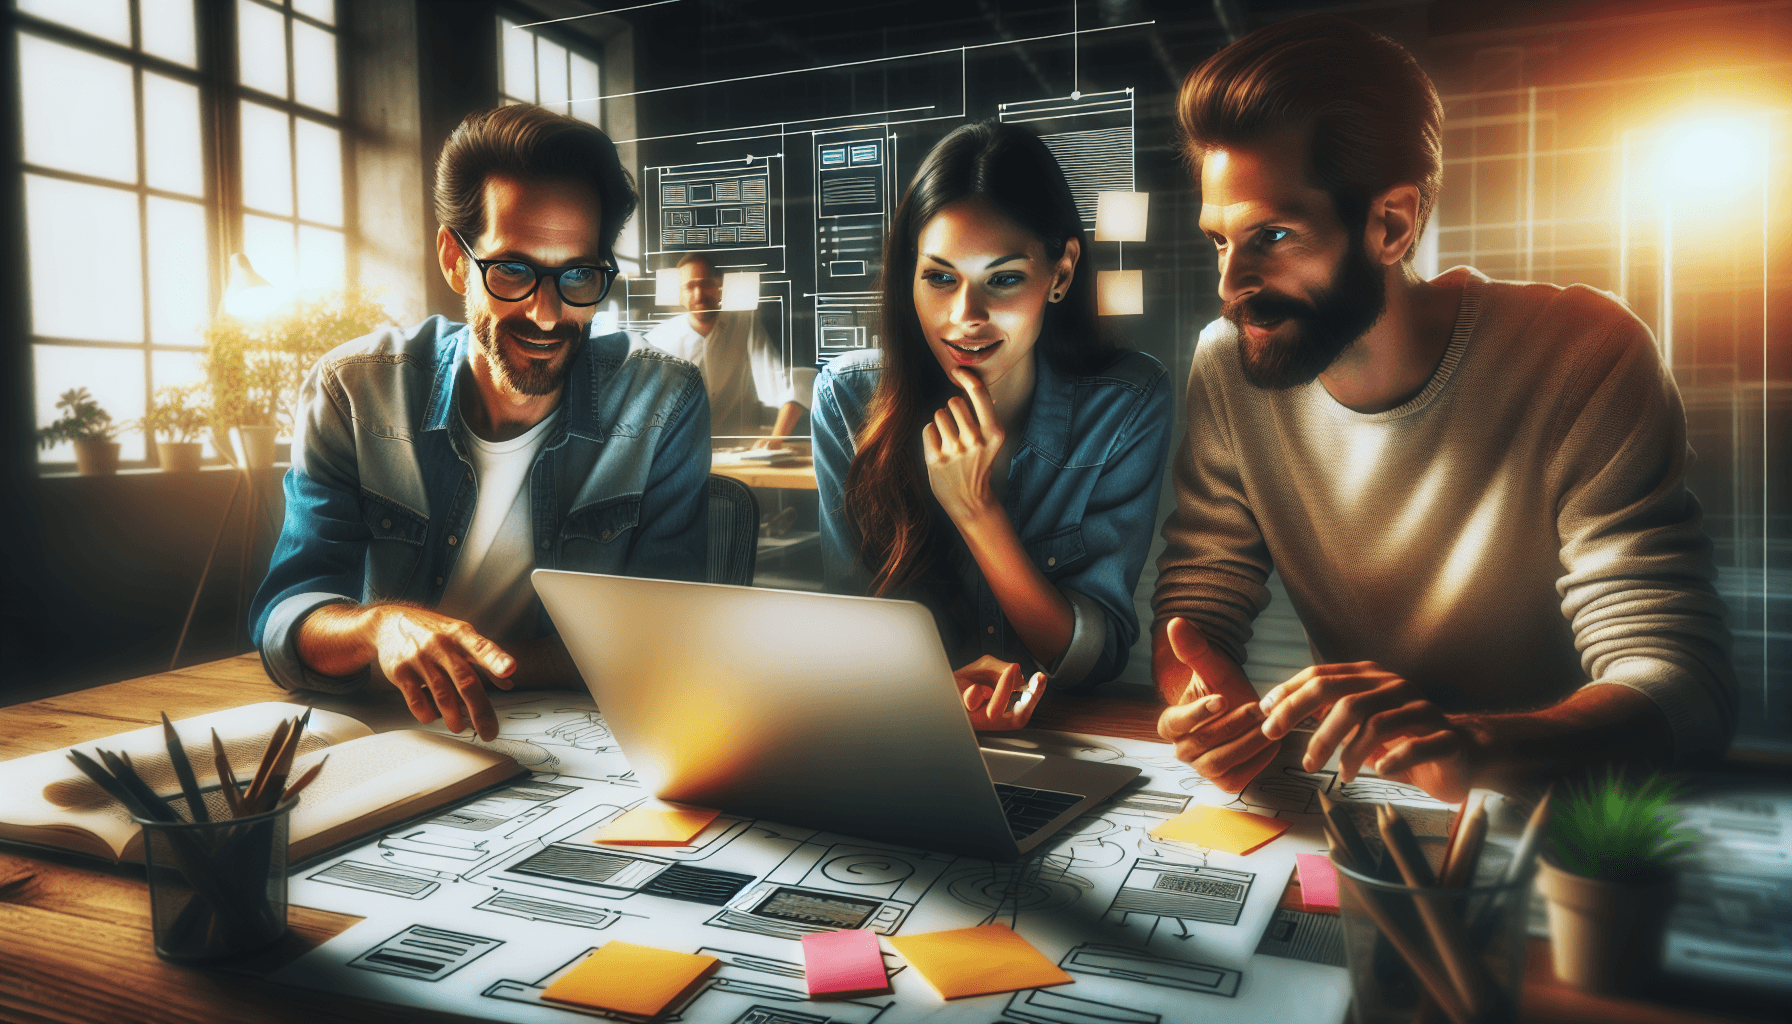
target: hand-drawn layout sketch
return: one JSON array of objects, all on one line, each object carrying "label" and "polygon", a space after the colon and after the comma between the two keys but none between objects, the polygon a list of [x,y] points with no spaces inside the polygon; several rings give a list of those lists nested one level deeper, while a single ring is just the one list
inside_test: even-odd
[{"label": "hand-drawn layout sketch", "polygon": [[[946,1020],[1095,1024],[1187,1020],[1189,1000],[1212,1006],[1213,1019],[1340,1020],[1348,994],[1342,970],[1264,946],[1296,854],[1322,846],[1310,816],[1283,809],[1299,826],[1248,858],[1149,836],[1150,829],[1196,803],[1247,804],[1200,781],[1159,744],[1030,731],[1002,738],[1007,746],[1139,765],[1142,776],[1019,864],[994,863],[722,814],[686,847],[600,846],[591,841],[599,828],[646,797],[625,771],[594,706],[558,696],[510,703],[500,710],[507,740],[532,744],[565,764],[580,758],[592,777],[540,772],[428,820],[411,824],[306,868],[291,880],[290,901],[367,918],[281,973],[278,980],[407,1005],[522,1022],[615,1016],[542,1002],[539,992],[591,950],[612,938],[717,957],[723,966],[662,1019],[721,1023]],[[800,938],[815,931],[865,927],[885,937],[994,923],[1011,926],[1076,979],[1072,986],[944,1002],[886,946],[893,993],[844,1001],[810,1002],[802,978]]]}]

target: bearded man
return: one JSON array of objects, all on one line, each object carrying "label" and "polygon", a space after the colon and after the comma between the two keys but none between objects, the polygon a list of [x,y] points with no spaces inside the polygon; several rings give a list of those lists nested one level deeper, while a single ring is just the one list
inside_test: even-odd
[{"label": "bearded man", "polygon": [[593,334],[591,320],[615,276],[614,243],[639,200],[610,140],[596,127],[531,105],[514,105],[470,114],[447,140],[438,159],[435,192],[439,265],[452,288],[465,296],[466,325],[437,316],[410,330],[386,329],[334,349],[310,372],[300,398],[282,534],[251,610],[257,644],[270,677],[287,688],[344,692],[381,678],[400,689],[416,719],[493,738],[498,729],[485,686],[577,686],[581,682],[529,582],[535,567],[699,580],[706,564],[709,413],[703,381],[695,368],[624,333]]},{"label": "bearded man", "polygon": [[[1463,266],[1424,280],[1412,259],[1441,183],[1442,106],[1428,77],[1399,45],[1336,15],[1281,21],[1235,42],[1189,73],[1177,102],[1186,154],[1200,177],[1201,228],[1217,248],[1223,316],[1201,335],[1188,386],[1188,437],[1174,458],[1177,496],[1154,600],[1154,678],[1166,704],[1158,730],[1198,772],[1236,793],[1267,763],[1296,724],[1316,716],[1303,768],[1318,772],[1336,753],[1344,782],[1365,766],[1454,802],[1472,785],[1512,791],[1605,764],[1678,762],[1723,750],[1735,725],[1736,686],[1709,543],[1683,478],[1689,457],[1680,397],[1646,327],[1614,296],[1585,287],[1497,282]],[[1278,570],[1310,640],[1315,664],[1259,697],[1239,668],[1270,570]]]}]

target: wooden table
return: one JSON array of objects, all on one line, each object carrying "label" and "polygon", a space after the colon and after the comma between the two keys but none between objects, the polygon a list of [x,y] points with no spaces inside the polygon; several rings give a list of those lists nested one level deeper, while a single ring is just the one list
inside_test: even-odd
[{"label": "wooden table", "polygon": [[776,466],[729,463],[716,464],[712,455],[712,473],[741,481],[751,487],[794,490],[817,490],[817,484],[812,458],[804,457],[792,463]]},{"label": "wooden table", "polygon": [[[162,962],[153,953],[147,896],[141,867],[107,868],[86,860],[0,848],[0,1021],[118,1022],[321,1021],[459,1021],[471,1018],[392,1007],[327,993],[270,985],[261,979],[361,920],[355,917],[294,906],[289,909],[291,932],[283,943],[249,961],[218,969],[184,968]],[[297,700],[267,679],[255,655],[247,655],[0,709],[0,761],[156,724],[157,710],[182,718],[258,701]],[[1641,1024],[1773,1019],[1764,1011],[1751,1018],[1588,996],[1554,982],[1548,963],[1546,942],[1533,941],[1527,966],[1524,1020],[1534,1022],[1626,1021]],[[1155,740],[1156,706],[1132,699],[1056,695],[1032,719],[1037,727]],[[369,709],[400,706],[396,689],[362,695]]]}]

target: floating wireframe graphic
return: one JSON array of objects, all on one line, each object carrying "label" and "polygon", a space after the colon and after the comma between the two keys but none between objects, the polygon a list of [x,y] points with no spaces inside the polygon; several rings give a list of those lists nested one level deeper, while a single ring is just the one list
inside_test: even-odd
[{"label": "floating wireframe graphic", "polygon": [[1132,192],[1135,188],[1134,165],[1135,142],[1133,90],[1129,89],[999,104],[1000,121],[1031,123],[1063,169],[1085,227],[1096,228],[1099,193],[1106,191]]},{"label": "floating wireframe graphic", "polygon": [[[647,188],[644,192],[650,203],[648,250],[655,253],[748,249],[782,244],[782,237],[774,237],[776,222],[771,209],[772,196],[778,191],[773,183],[772,156],[750,156],[740,159],[646,168]],[[673,302],[655,302],[659,305],[677,305]]]},{"label": "floating wireframe graphic", "polygon": [[504,943],[500,940],[413,924],[349,961],[347,966],[380,973],[392,974],[429,982],[439,981]]}]

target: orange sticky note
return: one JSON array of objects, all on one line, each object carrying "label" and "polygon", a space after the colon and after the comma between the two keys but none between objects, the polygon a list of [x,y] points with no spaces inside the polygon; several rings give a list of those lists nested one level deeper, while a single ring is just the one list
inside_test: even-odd
[{"label": "orange sticky note", "polygon": [[658,1015],[719,964],[715,957],[675,952],[611,940],[541,992],[541,999],[576,1004],[645,1017]]},{"label": "orange sticky note", "polygon": [[944,999],[1011,991],[1072,982],[1072,978],[1005,925],[991,924],[977,927],[890,938],[890,943]]},{"label": "orange sticky note", "polygon": [[719,811],[675,805],[651,800],[626,812],[604,827],[593,840],[598,843],[613,844],[681,846],[687,844],[699,834],[719,815]]},{"label": "orange sticky note", "polygon": [[1189,843],[1237,855],[1247,854],[1276,838],[1289,827],[1289,823],[1280,819],[1208,805],[1197,805],[1151,830],[1150,834],[1155,838]]}]

